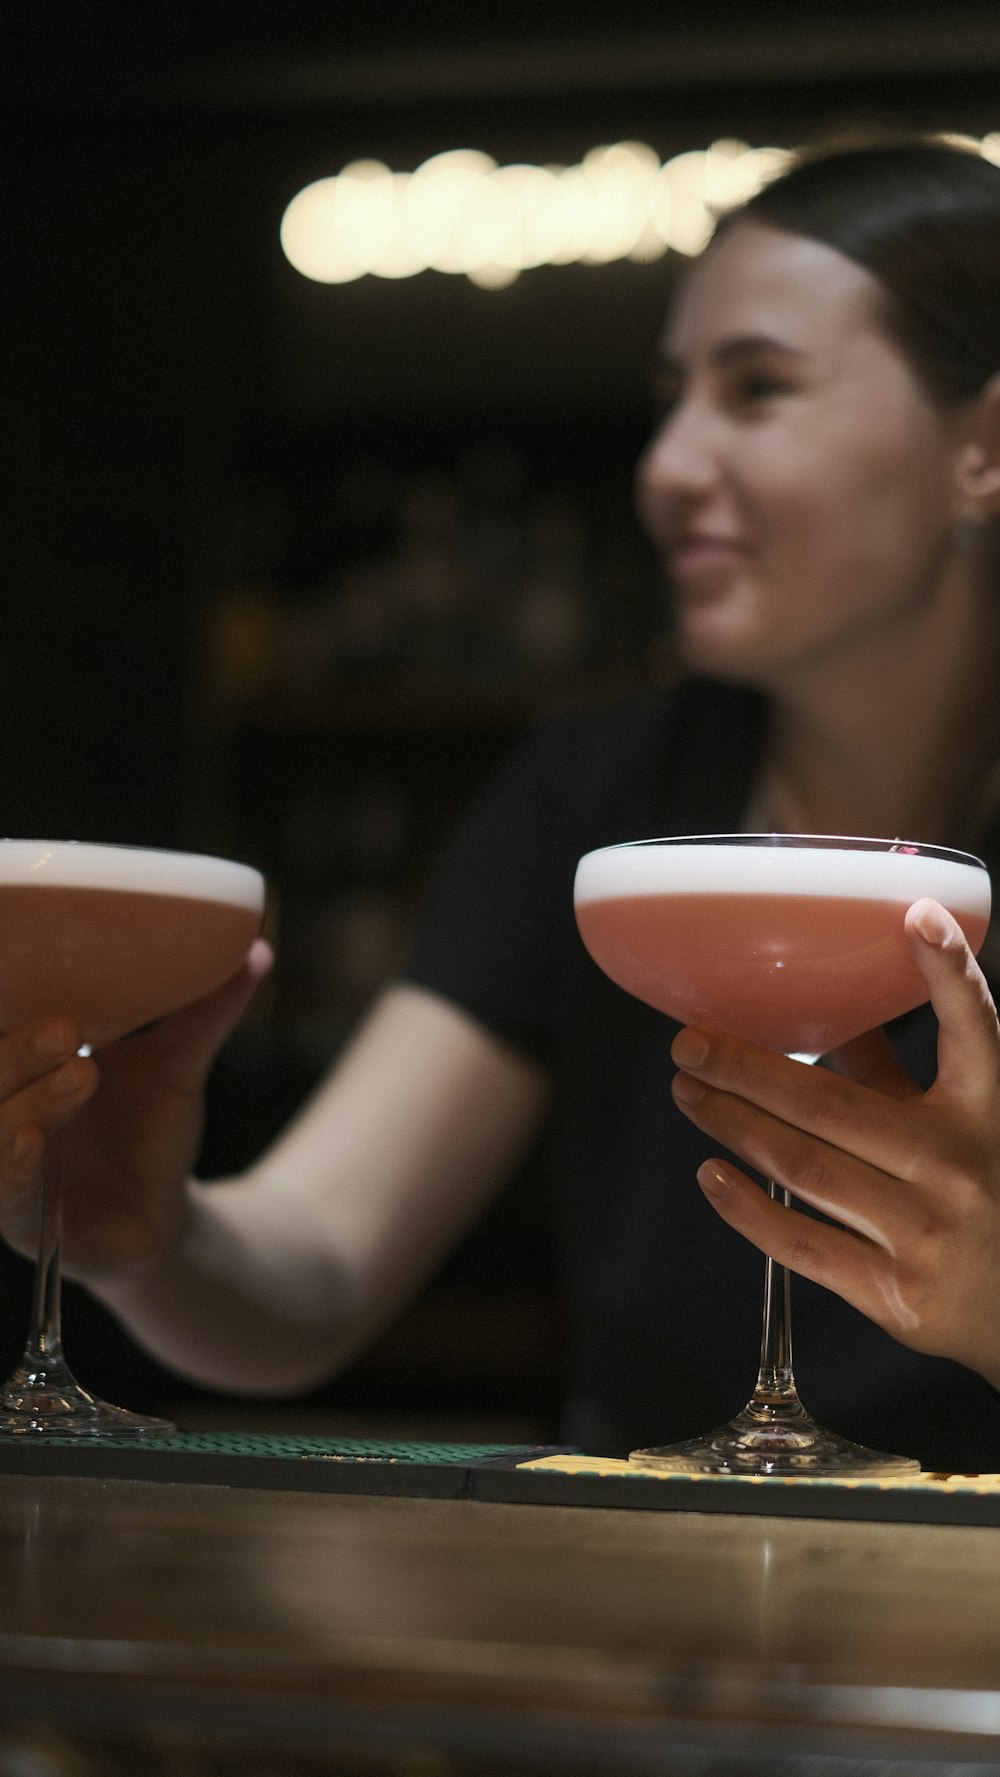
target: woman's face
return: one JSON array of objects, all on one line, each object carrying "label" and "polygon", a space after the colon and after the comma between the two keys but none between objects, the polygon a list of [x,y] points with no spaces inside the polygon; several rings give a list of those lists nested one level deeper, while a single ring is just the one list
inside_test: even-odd
[{"label": "woman's face", "polygon": [[674,588],[679,642],[691,667],[778,689],[796,671],[815,669],[900,634],[899,626],[913,625],[939,591],[957,516],[956,478],[962,415],[934,407],[878,318],[879,287],[871,276],[837,251],[807,238],[748,221],[733,225],[693,268],[665,334],[662,371],[663,420],[638,466],[639,507]]}]

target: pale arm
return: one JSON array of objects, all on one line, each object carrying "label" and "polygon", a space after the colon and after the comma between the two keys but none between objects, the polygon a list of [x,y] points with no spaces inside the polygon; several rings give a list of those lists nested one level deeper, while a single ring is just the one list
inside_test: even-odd
[{"label": "pale arm", "polygon": [[422,989],[400,985],[385,993],[328,1079],[276,1144],[241,1178],[209,1185],[191,1182],[170,1243],[151,1263],[92,1280],[92,1288],[157,1358],[208,1385],[230,1390],[292,1392],[314,1385],[342,1365],[414,1292],[507,1176],[538,1128],[548,1097],[547,1075],[450,1003]]}]

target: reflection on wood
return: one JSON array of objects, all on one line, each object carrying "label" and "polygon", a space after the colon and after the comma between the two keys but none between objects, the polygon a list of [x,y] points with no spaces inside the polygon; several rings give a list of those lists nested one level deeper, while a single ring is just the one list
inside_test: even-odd
[{"label": "reflection on wood", "polygon": [[[763,1769],[775,1777],[791,1753],[878,1757],[999,1757],[1000,1530],[496,1505],[472,1501],[365,1497],[6,1475],[0,1482],[0,1772],[83,1773],[139,1768],[174,1772],[337,1772],[480,1773],[676,1771],[684,1777]],[[710,1765],[701,1757],[727,1743],[729,1763]],[[703,1762],[668,1763],[681,1745]]]}]

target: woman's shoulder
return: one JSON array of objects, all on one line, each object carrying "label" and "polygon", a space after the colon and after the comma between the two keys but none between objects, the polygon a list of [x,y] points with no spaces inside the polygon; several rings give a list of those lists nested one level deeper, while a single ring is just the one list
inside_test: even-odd
[{"label": "woman's shoulder", "polygon": [[661,774],[665,768],[688,770],[691,761],[720,762],[724,754],[743,755],[758,736],[766,704],[760,694],[747,688],[693,676],[682,676],[662,685],[652,685],[583,706],[551,713],[537,723],[523,745],[522,760],[528,769],[585,789],[591,807],[603,788],[612,793],[616,783],[637,773]]}]

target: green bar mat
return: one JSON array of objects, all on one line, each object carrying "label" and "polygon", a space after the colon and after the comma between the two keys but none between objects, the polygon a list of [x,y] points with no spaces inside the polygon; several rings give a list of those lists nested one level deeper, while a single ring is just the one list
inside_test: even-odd
[{"label": "green bar mat", "polygon": [[400,1495],[453,1498],[467,1496],[472,1469],[496,1465],[513,1469],[520,1463],[555,1452],[552,1446],[510,1446],[492,1443],[451,1444],[284,1435],[231,1431],[197,1431],[138,1437],[99,1438],[16,1435],[0,1436],[0,1474],[28,1474],[178,1482],[310,1491],[390,1493]]}]

